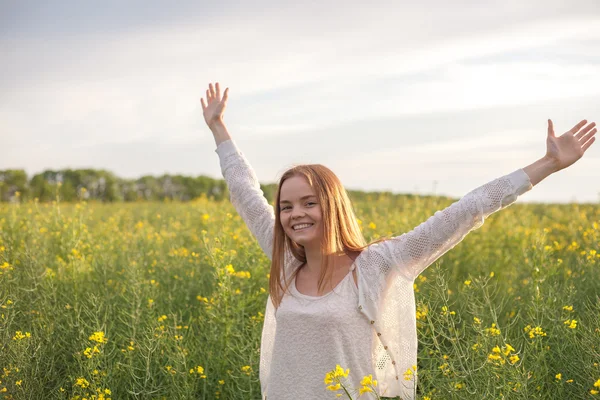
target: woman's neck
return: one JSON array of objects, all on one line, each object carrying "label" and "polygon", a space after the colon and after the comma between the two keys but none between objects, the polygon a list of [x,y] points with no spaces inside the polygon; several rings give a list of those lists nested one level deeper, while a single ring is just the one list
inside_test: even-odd
[{"label": "woman's neck", "polygon": [[[302,268],[305,269],[305,273],[312,276],[316,276],[320,275],[321,271],[321,267],[322,257],[320,245],[318,246],[306,246],[305,248],[306,262]],[[335,270],[339,266],[345,265],[349,262],[353,262],[351,261],[354,260],[344,253],[338,254],[332,254],[333,258],[333,265]]]}]

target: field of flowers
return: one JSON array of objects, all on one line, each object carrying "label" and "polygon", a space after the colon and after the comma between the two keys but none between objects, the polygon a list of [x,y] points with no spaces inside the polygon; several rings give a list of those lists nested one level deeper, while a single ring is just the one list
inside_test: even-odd
[{"label": "field of flowers", "polygon": [[[260,399],[260,387],[258,379],[259,347],[268,284],[269,262],[229,202],[216,202],[202,197],[190,203],[64,204],[17,203],[0,205],[0,399]],[[600,207],[596,205],[514,205],[495,214],[429,268],[415,281],[419,342],[419,364],[402,378],[419,380],[418,399],[600,399]],[[449,199],[374,195],[371,203],[356,200],[355,206],[366,239],[402,234],[453,202]],[[343,390],[331,391],[331,398],[348,398]],[[343,364],[339,374],[332,373],[325,382],[343,378]],[[365,391],[359,399],[374,398],[372,393]]]}]

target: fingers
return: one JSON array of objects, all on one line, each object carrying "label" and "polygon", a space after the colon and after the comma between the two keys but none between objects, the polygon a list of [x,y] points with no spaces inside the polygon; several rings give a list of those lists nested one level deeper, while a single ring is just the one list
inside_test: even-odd
[{"label": "fingers", "polygon": [[585,152],[592,144],[595,140],[597,138],[593,137],[590,140],[585,143],[582,147],[583,152]]},{"label": "fingers", "polygon": [[573,127],[573,128],[568,132],[573,134],[575,133],[582,127],[587,123],[587,120],[582,120],[582,121]]},{"label": "fingers", "polygon": [[[228,98],[228,92],[229,88],[226,88],[223,94],[223,98],[221,101],[221,95],[220,86],[217,81],[215,88],[211,82],[209,85],[209,89],[206,90],[206,104],[201,97],[201,102],[203,110],[208,106],[206,105],[211,103],[215,100],[219,102],[226,102]],[[216,86],[216,91],[215,89]]]},{"label": "fingers", "polygon": [[596,123],[594,122],[588,125],[576,134],[575,137],[578,139],[582,139],[582,137],[596,126]]},{"label": "fingers", "polygon": [[583,135],[579,138],[578,138],[582,144],[586,143],[597,131],[597,129],[595,128],[587,132],[587,134]]},{"label": "fingers", "polygon": [[554,136],[554,130],[552,121],[549,118],[548,121],[548,135],[550,136]]}]

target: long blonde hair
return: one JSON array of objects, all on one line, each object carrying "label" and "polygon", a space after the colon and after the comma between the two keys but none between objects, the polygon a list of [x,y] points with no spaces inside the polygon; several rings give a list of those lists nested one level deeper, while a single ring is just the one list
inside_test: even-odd
[{"label": "long blonde hair", "polygon": [[305,178],[316,194],[321,209],[323,232],[321,244],[321,271],[318,283],[318,294],[322,294],[325,284],[325,278],[331,279],[333,268],[333,259],[330,255],[342,253],[348,254],[359,253],[368,246],[361,231],[350,200],[338,177],[328,168],[320,164],[297,165],[287,170],[282,176],[278,185],[275,203],[275,220],[271,267],[269,283],[269,291],[274,307],[278,308],[285,293],[298,272],[299,268],[294,271],[290,277],[284,276],[285,283],[281,279],[281,273],[283,269],[285,256],[287,249],[299,261],[306,263],[306,255],[304,247],[291,240],[285,233],[281,224],[280,216],[281,208],[279,203],[283,182],[292,177],[299,176]]}]

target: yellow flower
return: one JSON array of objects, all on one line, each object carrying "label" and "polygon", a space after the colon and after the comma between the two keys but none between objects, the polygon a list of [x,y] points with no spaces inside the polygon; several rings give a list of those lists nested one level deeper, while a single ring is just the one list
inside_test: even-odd
[{"label": "yellow flower", "polygon": [[199,374],[203,374],[204,372],[204,368],[202,366],[198,366],[195,368],[190,369],[189,373],[191,374],[195,373]]},{"label": "yellow flower", "polygon": [[366,386],[364,386],[359,389],[359,395],[361,395],[367,392],[373,392],[373,391],[370,387]]},{"label": "yellow flower", "polygon": [[172,366],[168,365],[164,367],[166,368],[165,369],[172,374],[176,374],[176,371]]},{"label": "yellow flower", "polygon": [[536,337],[537,336],[547,336],[545,332],[543,332],[542,328],[538,326],[534,328],[533,328],[529,325],[524,328],[524,330],[527,334],[528,333],[530,338],[532,339]]},{"label": "yellow flower", "polygon": [[499,336],[501,333],[501,331],[497,328],[495,323],[492,323],[491,327],[490,328],[486,328],[485,331],[488,335],[493,336]]},{"label": "yellow flower", "polygon": [[377,386],[377,380],[373,380],[372,378],[372,374],[371,374],[367,376],[364,376],[360,383],[363,387],[364,386],[370,385]]},{"label": "yellow flower", "polygon": [[520,360],[519,356],[515,354],[516,355],[512,355],[509,359],[512,365],[513,364],[514,364]]},{"label": "yellow flower", "polygon": [[340,389],[341,387],[340,383],[336,383],[338,384],[332,385],[327,386],[327,390],[334,391],[336,391]]},{"label": "yellow flower", "polygon": [[93,349],[89,347],[86,348],[83,353],[88,359],[92,358],[94,354],[99,354],[100,352],[100,351],[96,345],[93,348]]},{"label": "yellow flower", "polygon": [[504,355],[507,356],[508,356],[509,353],[515,350],[510,344],[506,344],[506,347],[504,351]]},{"label": "yellow flower", "polygon": [[568,320],[564,321],[564,324],[568,326],[567,327],[571,329],[575,329],[577,326],[577,320],[573,319],[574,320]]},{"label": "yellow flower", "polygon": [[107,343],[108,339],[103,335],[105,335],[104,332],[100,332],[94,332],[89,338],[89,340],[94,341],[100,343]]},{"label": "yellow flower", "polygon": [[562,375],[563,374],[559,373],[555,375],[555,377],[557,380],[561,380],[562,379]]},{"label": "yellow flower", "polygon": [[428,312],[426,307],[422,309],[421,310],[418,306],[417,308],[416,313],[416,319],[419,320],[425,320]]},{"label": "yellow flower", "polygon": [[80,386],[82,388],[86,388],[89,386],[89,382],[84,378],[77,378],[75,385],[78,386]]},{"label": "yellow flower", "polygon": [[598,379],[594,384],[593,386],[597,388],[600,388],[600,379]]},{"label": "yellow flower", "polygon": [[21,340],[25,338],[30,338],[31,336],[30,332],[25,332],[25,334],[22,333],[22,331],[16,331],[15,334],[15,336],[11,339],[16,340]]},{"label": "yellow flower", "polygon": [[338,363],[334,372],[334,377],[347,377],[349,373],[349,369],[346,369],[345,373],[344,370]]},{"label": "yellow flower", "polygon": [[235,273],[235,276],[239,278],[244,278],[248,279],[252,277],[251,276],[250,272],[246,271],[240,271]]},{"label": "yellow flower", "polygon": [[497,361],[501,363],[502,365],[504,362],[504,361],[500,355],[494,354],[489,354],[488,357],[488,361],[493,362],[497,362]]},{"label": "yellow flower", "polygon": [[248,366],[244,366],[240,369],[249,376],[251,374],[252,370],[251,366],[250,366],[246,365]]},{"label": "yellow flower", "polygon": [[455,315],[455,312],[453,311],[449,311],[447,307],[448,306],[443,306],[442,308],[442,312],[441,314],[445,316],[448,315]]}]

